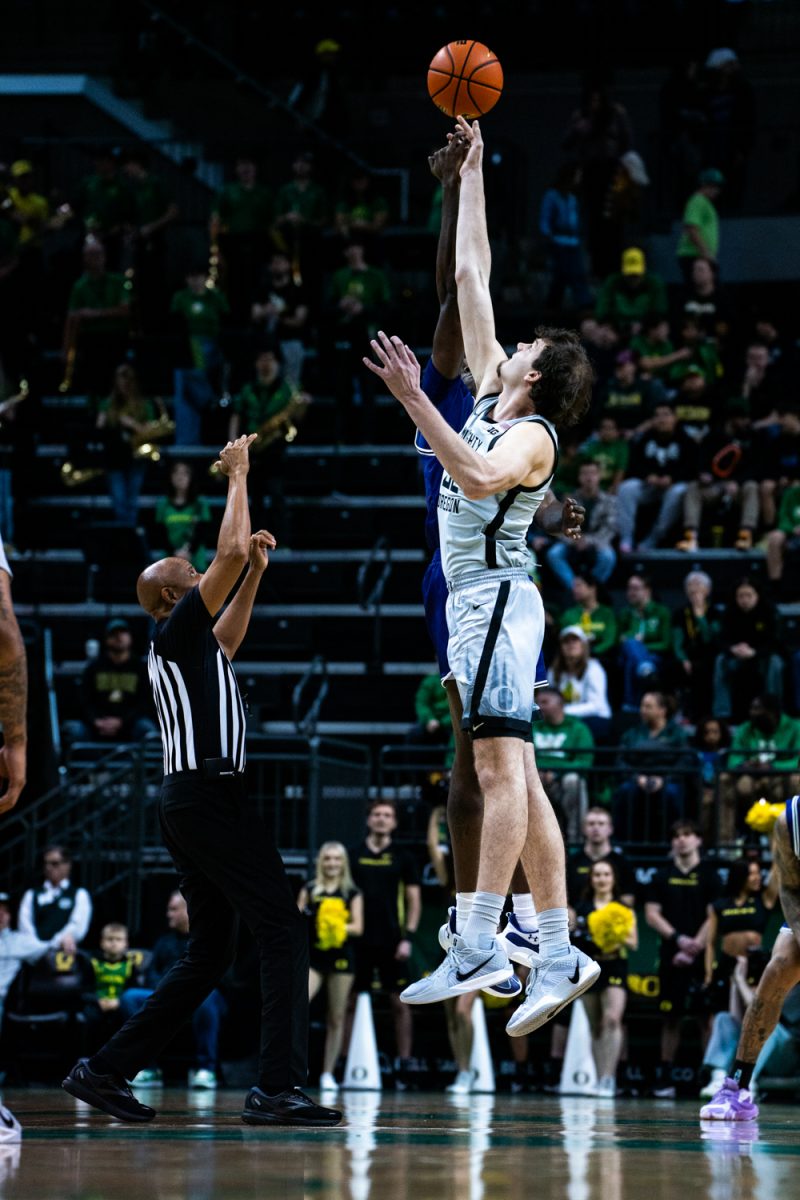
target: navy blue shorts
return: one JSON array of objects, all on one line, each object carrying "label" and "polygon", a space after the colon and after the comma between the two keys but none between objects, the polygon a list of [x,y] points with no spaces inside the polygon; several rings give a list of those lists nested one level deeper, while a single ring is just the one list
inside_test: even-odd
[{"label": "navy blue shorts", "polygon": [[[446,605],[448,594],[446,582],[442,571],[440,551],[436,549],[424,574],[422,586],[425,619],[428,633],[436,653],[441,677],[444,680],[450,672],[447,652],[449,635],[446,617]],[[540,651],[535,678],[534,688],[546,686],[548,682],[543,653]]]}]

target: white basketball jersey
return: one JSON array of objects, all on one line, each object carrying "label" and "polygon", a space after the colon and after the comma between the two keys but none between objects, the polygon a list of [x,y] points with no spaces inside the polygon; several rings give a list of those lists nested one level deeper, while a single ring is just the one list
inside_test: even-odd
[{"label": "white basketball jersey", "polygon": [[555,452],[553,473],[536,488],[520,486],[479,499],[468,499],[446,471],[442,478],[438,501],[438,519],[443,571],[448,583],[461,577],[499,568],[527,568],[529,560],[526,544],[526,535],[537,510],[550,487],[558,462],[558,440],[553,426],[544,418],[533,414],[508,421],[494,422],[487,416],[497,402],[497,395],[491,395],[478,400],[460,433],[461,438],[478,454],[485,456],[508,430],[523,422],[542,423],[552,440]]}]

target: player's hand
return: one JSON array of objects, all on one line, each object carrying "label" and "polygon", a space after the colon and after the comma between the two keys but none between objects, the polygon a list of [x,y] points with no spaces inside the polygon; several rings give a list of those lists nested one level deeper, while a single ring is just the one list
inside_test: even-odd
[{"label": "player's hand", "polygon": [[455,186],[459,181],[459,173],[467,152],[468,146],[463,134],[459,132],[448,134],[448,144],[441,148],[428,158],[429,166],[433,175],[445,186]]},{"label": "player's hand", "polygon": [[561,531],[564,536],[578,540],[581,536],[581,530],[586,518],[586,509],[574,497],[567,497],[563,503],[561,519]]},{"label": "player's hand", "polygon": [[277,547],[275,536],[265,530],[260,530],[256,533],[251,535],[249,543],[249,565],[252,570],[263,572],[268,564],[268,551]]},{"label": "player's hand", "polygon": [[0,780],[7,780],[7,785],[0,796],[0,816],[14,808],[26,782],[26,743],[4,744],[0,750]]},{"label": "player's hand", "polygon": [[482,168],[483,146],[482,137],[478,121],[474,120],[471,124],[462,116],[458,116],[456,132],[462,133],[468,146],[468,151],[460,170],[460,174],[462,178],[467,174],[474,172],[480,172]]},{"label": "player's hand", "polygon": [[248,435],[242,435],[233,441],[229,441],[225,447],[220,451],[219,459],[214,463],[214,469],[229,477],[246,475],[249,469],[249,446],[258,438],[256,433]]},{"label": "player's hand", "polygon": [[370,344],[381,365],[377,365],[365,356],[362,361],[369,370],[383,380],[391,394],[405,406],[420,397],[420,364],[408,346],[397,336],[390,337],[380,330],[376,339],[371,340]]}]

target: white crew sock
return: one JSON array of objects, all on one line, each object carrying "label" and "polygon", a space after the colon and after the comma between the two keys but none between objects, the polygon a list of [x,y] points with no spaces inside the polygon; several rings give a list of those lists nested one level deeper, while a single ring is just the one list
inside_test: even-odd
[{"label": "white crew sock", "polygon": [[540,956],[542,960],[565,958],[569,956],[571,947],[569,939],[568,912],[566,908],[556,908],[542,911],[538,914],[539,928]]},{"label": "white crew sock", "polygon": [[505,895],[477,891],[474,896],[470,913],[461,935],[466,945],[472,948],[477,948],[481,944],[479,939],[487,935],[494,939],[506,899]]},{"label": "white crew sock", "polygon": [[534,901],[530,893],[512,893],[513,912],[521,929],[530,933],[538,932],[539,925]]},{"label": "white crew sock", "polygon": [[474,892],[456,892],[456,928],[457,932],[462,933],[470,914],[476,893]]}]

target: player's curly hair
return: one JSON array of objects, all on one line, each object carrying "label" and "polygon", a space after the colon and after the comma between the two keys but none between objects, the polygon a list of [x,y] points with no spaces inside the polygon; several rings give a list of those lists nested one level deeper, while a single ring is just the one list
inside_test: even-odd
[{"label": "player's curly hair", "polygon": [[594,370],[576,332],[558,328],[540,327],[535,330],[534,338],[547,343],[536,360],[535,367],[541,374],[541,378],[532,385],[530,395],[537,414],[546,418],[557,428],[576,425],[586,413],[590,404]]}]

